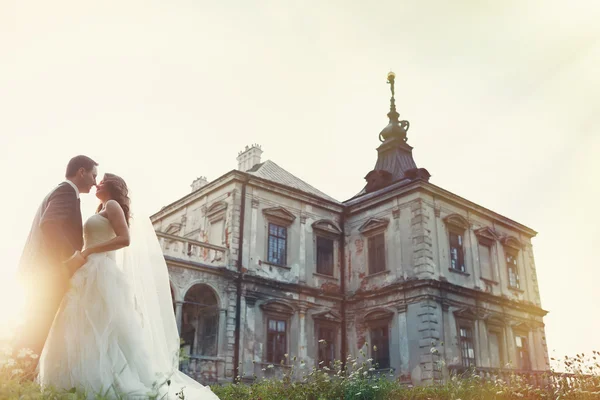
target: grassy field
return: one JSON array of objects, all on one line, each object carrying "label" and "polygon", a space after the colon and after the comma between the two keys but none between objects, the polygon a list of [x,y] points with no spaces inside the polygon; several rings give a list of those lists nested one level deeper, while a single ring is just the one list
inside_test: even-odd
[{"label": "grassy field", "polygon": [[[535,387],[524,379],[515,375],[506,381],[484,381],[477,376],[468,373],[461,376],[455,376],[444,383],[437,383],[427,386],[412,387],[395,381],[388,376],[376,374],[369,360],[362,362],[349,358],[343,370],[341,361],[337,361],[329,368],[304,368],[301,361],[280,379],[257,379],[251,384],[229,384],[213,387],[213,391],[223,400],[317,400],[342,399],[371,400],[404,399],[422,400],[513,399],[600,399],[600,366],[596,360],[600,353],[594,352],[591,356],[579,355],[561,361],[568,375],[551,372],[545,377],[546,384],[542,387]],[[36,356],[25,350],[14,356],[9,349],[4,349],[4,357],[0,361],[0,399],[85,399],[86,395],[80,390],[63,391],[48,389],[42,391],[40,387],[28,380],[25,372]],[[172,390],[164,399],[187,399],[184,393],[176,393]],[[92,398],[99,400],[112,398],[103,394],[96,394]],[[120,395],[116,398],[127,399],[127,395]]]}]

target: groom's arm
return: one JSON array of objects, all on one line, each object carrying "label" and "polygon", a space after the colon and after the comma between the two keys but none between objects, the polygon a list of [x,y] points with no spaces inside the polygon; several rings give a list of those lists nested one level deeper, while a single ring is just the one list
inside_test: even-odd
[{"label": "groom's arm", "polygon": [[67,185],[56,190],[50,197],[48,204],[40,220],[40,227],[43,233],[45,241],[52,252],[56,262],[64,262],[70,259],[77,252],[77,248],[70,240],[65,229],[66,223],[73,218],[77,208],[77,198],[73,189]]}]

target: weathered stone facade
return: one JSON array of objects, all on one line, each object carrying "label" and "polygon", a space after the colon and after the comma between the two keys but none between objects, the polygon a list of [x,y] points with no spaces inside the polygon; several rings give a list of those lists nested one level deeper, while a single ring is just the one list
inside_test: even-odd
[{"label": "weathered stone facade", "polygon": [[448,377],[451,370],[465,367],[545,370],[549,368],[543,318],[531,243],[535,231],[431,184],[427,170],[417,169],[405,137],[408,124],[397,120],[393,99],[389,125],[384,129],[376,168],[367,176],[367,187],[353,198],[341,204],[269,161],[260,164],[261,148],[252,145],[239,155],[240,168],[208,183],[195,181],[192,193],[157,212],[152,218],[162,244],[171,276],[175,312],[186,350],[193,357],[181,367],[203,382],[231,381],[236,374],[248,378],[283,372],[295,357],[310,367],[336,359],[345,359],[348,354],[359,357],[359,348],[405,382],[424,383]]}]

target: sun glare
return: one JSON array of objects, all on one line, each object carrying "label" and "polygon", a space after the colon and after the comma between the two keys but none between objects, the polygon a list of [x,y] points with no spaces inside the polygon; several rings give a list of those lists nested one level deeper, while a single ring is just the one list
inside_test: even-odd
[{"label": "sun glare", "polygon": [[13,335],[15,328],[22,319],[24,303],[24,294],[14,275],[6,273],[0,283],[0,340],[4,340],[9,339],[11,335]]}]

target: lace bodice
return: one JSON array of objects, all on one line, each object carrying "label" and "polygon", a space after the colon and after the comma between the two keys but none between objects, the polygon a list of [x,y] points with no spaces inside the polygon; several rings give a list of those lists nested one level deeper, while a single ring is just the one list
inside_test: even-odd
[{"label": "lace bodice", "polygon": [[[113,239],[116,235],[109,220],[99,214],[95,214],[88,218],[83,227],[84,239],[84,249],[107,241]],[[114,251],[104,253],[114,258]]]}]

